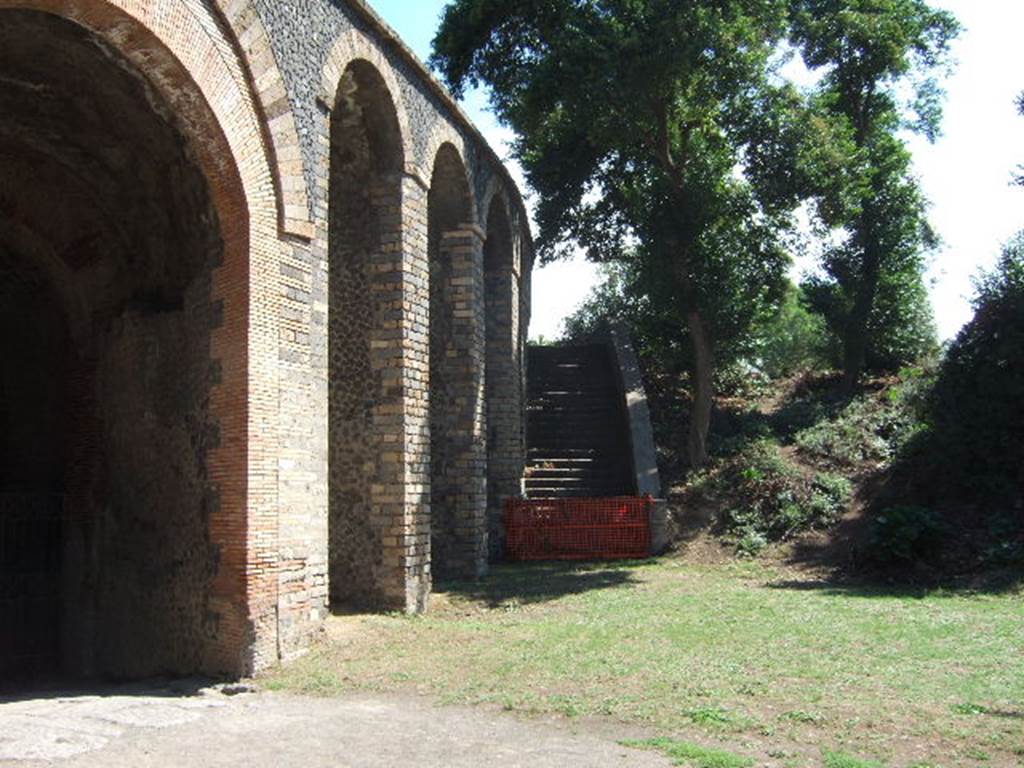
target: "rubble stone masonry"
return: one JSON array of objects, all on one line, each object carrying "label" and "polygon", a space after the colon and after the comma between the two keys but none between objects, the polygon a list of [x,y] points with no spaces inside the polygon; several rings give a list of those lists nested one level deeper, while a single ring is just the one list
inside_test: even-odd
[{"label": "rubble stone masonry", "polygon": [[[427,611],[433,576],[478,577],[501,552],[500,504],[518,493],[524,459],[523,381],[533,251],[523,202],[501,162],[438,83],[363,0],[0,0],[0,346],[7,361],[0,382],[0,551],[41,552],[37,559],[0,554],[0,612],[15,617],[0,636],[0,658],[21,669],[130,677],[194,672],[244,674],[304,652],[331,608]],[[28,453],[17,446],[34,433],[38,448]]]}]

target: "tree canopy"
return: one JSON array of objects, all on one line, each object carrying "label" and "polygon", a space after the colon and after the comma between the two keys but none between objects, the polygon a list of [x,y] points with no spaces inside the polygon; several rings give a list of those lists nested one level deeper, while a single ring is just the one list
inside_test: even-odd
[{"label": "tree canopy", "polygon": [[692,465],[706,461],[715,365],[760,312],[782,299],[787,258],[784,238],[801,195],[801,177],[794,161],[804,125],[799,94],[774,75],[778,46],[788,32],[786,0],[699,0],[683,3],[673,0],[455,0],[445,11],[432,60],[456,95],[468,84],[488,84],[497,116],[516,131],[515,152],[537,194],[538,249],[542,259],[555,258],[579,247],[599,262],[627,258],[640,262],[647,284],[667,293],[690,343],[693,402],[688,447]]},{"label": "tree canopy", "polygon": [[[909,361],[934,344],[934,331],[922,281],[924,254],[938,242],[928,222],[926,201],[912,170],[912,158],[899,132],[915,131],[934,141],[940,130],[943,93],[938,83],[950,45],[960,28],[950,13],[932,8],[923,0],[793,0],[790,37],[809,68],[823,75],[812,97],[815,139],[807,146],[807,173],[815,185],[815,213],[826,243],[822,264],[826,277],[808,286],[808,293],[842,342],[846,385],[852,387],[872,355],[891,364]],[[894,336],[892,331],[909,328],[911,332]]]}]

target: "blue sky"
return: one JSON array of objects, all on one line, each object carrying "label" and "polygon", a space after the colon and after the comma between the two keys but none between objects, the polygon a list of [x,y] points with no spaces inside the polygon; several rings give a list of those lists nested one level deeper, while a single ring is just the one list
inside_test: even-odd
[{"label": "blue sky", "polygon": [[[966,29],[953,49],[958,68],[946,84],[948,95],[942,137],[934,146],[915,138],[910,143],[924,191],[932,203],[931,221],[943,239],[944,247],[931,257],[927,278],[941,335],[949,339],[970,317],[971,277],[995,261],[1002,243],[1024,226],[1024,188],[1009,185],[1013,169],[1024,163],[1024,118],[1017,115],[1012,101],[1024,88],[1024,48],[1019,37],[1024,25],[1024,3],[1019,0],[936,0],[932,4],[953,11]],[[534,274],[532,337],[559,335],[561,320],[584,299],[597,279],[596,267],[581,260],[547,266]],[[423,59],[427,57],[445,0],[369,0],[377,11]],[[485,94],[472,93],[463,106],[500,155],[507,156],[508,131],[499,126],[487,110]]]}]

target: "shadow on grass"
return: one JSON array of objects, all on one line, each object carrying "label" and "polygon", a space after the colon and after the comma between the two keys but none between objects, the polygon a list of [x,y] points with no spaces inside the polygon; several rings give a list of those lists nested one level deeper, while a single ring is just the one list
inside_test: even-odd
[{"label": "shadow on grass", "polygon": [[485,604],[492,609],[513,602],[524,604],[543,603],[571,595],[635,585],[639,583],[631,569],[646,561],[621,561],[612,563],[551,562],[522,564],[505,564],[494,566],[488,576],[478,581],[458,581],[439,583],[438,591]]},{"label": "shadow on grass", "polygon": [[911,599],[919,600],[931,597],[961,597],[975,595],[1002,595],[1024,591],[1024,575],[1018,570],[1003,570],[961,579],[941,578],[926,574],[913,581],[907,574],[861,573],[855,578],[846,578],[803,580],[785,580],[769,583],[770,589],[821,593],[828,596],[876,599],[880,598]]}]

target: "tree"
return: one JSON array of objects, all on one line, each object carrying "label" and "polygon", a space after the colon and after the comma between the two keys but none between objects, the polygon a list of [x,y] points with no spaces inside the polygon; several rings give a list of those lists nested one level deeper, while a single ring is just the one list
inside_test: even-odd
[{"label": "tree", "polygon": [[799,175],[786,163],[799,143],[799,95],[772,77],[772,57],[785,32],[786,0],[456,0],[446,8],[431,60],[457,95],[467,83],[489,85],[496,114],[518,134],[515,151],[537,193],[538,250],[545,261],[582,247],[595,261],[635,258],[659,290],[667,292],[691,348],[692,407],[687,447],[692,466],[706,462],[716,363],[759,313],[780,298],[787,256],[781,240],[798,198]]},{"label": "tree", "polygon": [[[865,367],[873,336],[881,328],[897,328],[911,321],[898,296],[922,296],[923,254],[937,243],[926,218],[926,201],[912,172],[910,154],[897,133],[905,128],[934,141],[940,129],[942,94],[936,79],[960,26],[951,14],[931,8],[924,0],[793,0],[791,41],[801,50],[806,66],[823,74],[813,100],[818,117],[813,122],[817,137],[809,146],[809,173],[817,184],[815,212],[827,235],[840,234],[825,250],[822,263],[828,280],[816,287],[821,305],[831,308],[826,320],[839,332],[843,350],[844,385],[852,390]],[[897,298],[880,312],[879,294],[884,288]],[[920,314],[920,302],[907,307]],[[911,104],[900,97],[910,92]]]},{"label": "tree", "polygon": [[785,296],[776,313],[754,329],[758,368],[771,379],[780,379],[803,371],[820,370],[826,367],[828,356],[828,346],[823,319],[806,308],[806,297],[800,287],[789,283]]},{"label": "tree", "polygon": [[[1018,186],[1024,186],[1024,166],[1019,166],[1020,173],[1015,176],[1014,181]],[[1024,115],[1024,91],[1018,97],[1016,103],[1019,114]]]},{"label": "tree", "polygon": [[[876,372],[893,371],[918,361],[936,351],[938,347],[936,326],[929,296],[917,265],[911,264],[905,271],[888,270],[880,276],[873,309],[869,318],[864,356],[864,370]],[[848,312],[843,293],[835,281],[815,274],[801,284],[806,305],[826,323],[831,341],[828,345],[830,363],[841,367],[843,363],[842,339]]]},{"label": "tree", "polygon": [[[565,334],[568,339],[585,341],[599,335],[610,321],[625,321],[631,329],[634,342],[649,371],[656,371],[677,380],[679,375],[690,368],[690,353],[687,348],[684,328],[675,312],[676,305],[666,293],[659,291],[655,275],[655,284],[647,284],[639,262],[627,260],[602,266],[602,279],[589,296],[565,321]],[[716,388],[721,390],[741,369],[746,377],[753,368],[775,380],[803,371],[824,369],[831,361],[828,335],[821,316],[808,310],[802,289],[787,281],[781,301],[753,320],[747,333],[735,339],[728,349],[719,351],[716,381]],[[740,365],[729,369],[724,363],[736,362]]]}]

